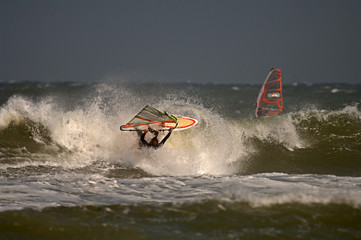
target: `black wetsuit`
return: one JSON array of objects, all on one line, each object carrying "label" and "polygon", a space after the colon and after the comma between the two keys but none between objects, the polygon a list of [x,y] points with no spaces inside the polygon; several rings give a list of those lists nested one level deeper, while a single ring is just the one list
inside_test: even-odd
[{"label": "black wetsuit", "polygon": [[[159,147],[161,147],[167,140],[170,137],[171,133],[172,132],[168,132],[168,134],[163,138],[161,142],[157,143],[159,144],[155,146],[150,143],[148,143],[145,139],[145,137],[146,133],[138,132],[138,133],[140,137],[140,143],[139,141],[140,148],[145,147],[152,147],[156,149]],[[155,134],[154,138],[157,138],[158,134],[157,130],[156,132],[155,130]]]}]

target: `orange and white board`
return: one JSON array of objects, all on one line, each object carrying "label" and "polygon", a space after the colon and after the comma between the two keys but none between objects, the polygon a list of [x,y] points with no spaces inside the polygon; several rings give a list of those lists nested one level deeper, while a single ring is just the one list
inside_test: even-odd
[{"label": "orange and white board", "polygon": [[[198,122],[197,120],[189,117],[176,117],[178,121],[178,124],[174,130],[182,130],[190,128],[196,125]],[[165,123],[165,126],[168,127],[175,127],[176,123]]]}]

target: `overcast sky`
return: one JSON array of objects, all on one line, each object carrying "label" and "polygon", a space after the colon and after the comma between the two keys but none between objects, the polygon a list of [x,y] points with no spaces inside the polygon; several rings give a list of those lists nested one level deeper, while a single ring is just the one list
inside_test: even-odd
[{"label": "overcast sky", "polygon": [[124,81],[196,82],[237,83],[247,83],[258,84],[262,83],[271,67],[281,68],[285,84],[296,82],[321,83],[361,83],[361,1],[357,0],[243,0],[143,0],[68,0],[0,0],[0,80],[75,81],[102,81],[109,79]]}]

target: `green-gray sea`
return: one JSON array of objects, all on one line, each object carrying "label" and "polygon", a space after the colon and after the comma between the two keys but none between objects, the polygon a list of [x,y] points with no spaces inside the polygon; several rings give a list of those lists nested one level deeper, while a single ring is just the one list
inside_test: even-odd
[{"label": "green-gray sea", "polygon": [[[220,84],[110,83],[82,83],[0,82],[0,239],[208,239],[359,239],[361,235],[361,113],[359,104],[361,100],[361,85],[330,84],[308,85],[303,84],[283,85],[284,111],[279,116],[254,118],[255,103],[260,85]],[[138,136],[133,132],[123,132],[118,128],[129,120],[147,104],[174,115],[196,118],[199,124],[189,129],[174,132],[161,149],[138,149]]]}]

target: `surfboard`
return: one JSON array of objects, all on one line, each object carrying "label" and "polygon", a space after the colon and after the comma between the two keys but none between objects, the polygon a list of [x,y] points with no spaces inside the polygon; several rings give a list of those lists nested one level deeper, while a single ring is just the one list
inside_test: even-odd
[{"label": "surfboard", "polygon": [[199,122],[196,119],[188,117],[176,117],[177,121],[178,124],[176,126],[176,123],[170,123],[172,122],[165,123],[165,126],[169,128],[170,127],[175,127],[174,131],[183,130],[193,127]]}]

